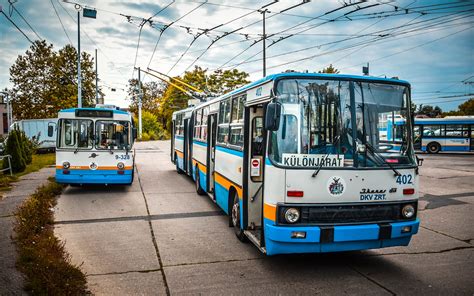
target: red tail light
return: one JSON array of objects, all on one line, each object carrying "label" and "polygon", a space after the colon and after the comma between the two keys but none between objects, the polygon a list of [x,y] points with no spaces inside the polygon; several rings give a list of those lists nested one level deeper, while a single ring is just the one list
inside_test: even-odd
[{"label": "red tail light", "polygon": [[399,163],[399,160],[397,159],[386,159],[384,160],[388,163]]},{"label": "red tail light", "polygon": [[123,175],[124,173],[124,171],[123,170],[119,170],[118,172],[117,170],[118,174]]},{"label": "red tail light", "polygon": [[415,193],[415,189],[413,188],[407,188],[403,189],[403,194],[406,195],[411,195]]},{"label": "red tail light", "polygon": [[68,174],[71,172],[68,170],[63,170],[63,174]]},{"label": "red tail light", "polygon": [[302,197],[304,196],[304,192],[302,191],[287,191],[287,196],[290,197]]}]

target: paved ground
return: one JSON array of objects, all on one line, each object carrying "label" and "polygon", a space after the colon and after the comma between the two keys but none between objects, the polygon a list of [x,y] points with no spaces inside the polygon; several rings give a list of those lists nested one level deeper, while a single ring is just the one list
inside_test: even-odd
[{"label": "paved ground", "polygon": [[26,294],[23,290],[24,280],[22,274],[15,269],[16,257],[17,257],[15,247],[12,241],[14,217],[13,214],[17,207],[40,186],[48,182],[47,178],[54,175],[54,168],[45,168],[41,170],[21,177],[20,181],[13,183],[11,190],[3,194],[3,197],[0,197],[0,295],[21,295]]},{"label": "paved ground", "polygon": [[169,160],[169,142],[137,143],[137,175],[132,187],[104,187],[68,188],[60,198],[56,211],[56,232],[65,242],[74,262],[81,265],[88,276],[89,288],[96,294],[122,295],[127,294],[318,294],[427,294],[474,295],[474,155],[444,155],[434,156],[422,155],[425,159],[421,172],[424,197],[420,203],[422,226],[409,247],[346,253],[265,257],[252,245],[240,243],[235,237],[232,229],[227,226],[227,219],[208,198],[196,195],[193,182],[189,178],[177,174]]}]

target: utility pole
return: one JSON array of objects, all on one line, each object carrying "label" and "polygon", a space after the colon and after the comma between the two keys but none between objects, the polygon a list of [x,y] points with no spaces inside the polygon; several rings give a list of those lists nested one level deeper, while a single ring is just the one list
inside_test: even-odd
[{"label": "utility pole", "polygon": [[80,10],[78,10],[77,13],[78,34],[78,108],[81,108],[82,106],[82,89],[81,70],[81,66],[80,57],[81,53],[80,44]]},{"label": "utility pole", "polygon": [[98,89],[98,68],[97,53],[97,49],[95,49],[95,72],[96,84],[95,82],[96,90],[96,104],[99,104]]},{"label": "utility pole", "polygon": [[139,90],[138,97],[138,126],[139,124],[138,131],[138,138],[141,139],[142,137],[142,94],[141,75],[141,71],[139,66],[138,68],[138,92]]},{"label": "utility pole", "polygon": [[266,30],[265,25],[266,13],[268,10],[269,9],[265,9],[261,11],[261,12],[263,16],[263,77],[267,76],[266,75]]},{"label": "utility pole", "polygon": [[6,103],[7,107],[7,116],[8,134],[11,130],[11,126],[13,119],[12,108],[8,92],[3,92],[3,90],[0,94],[4,95],[4,99],[5,98],[7,99],[3,101]]}]

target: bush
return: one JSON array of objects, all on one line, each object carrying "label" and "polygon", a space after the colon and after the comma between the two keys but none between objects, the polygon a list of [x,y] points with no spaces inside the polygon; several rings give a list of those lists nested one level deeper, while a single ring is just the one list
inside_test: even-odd
[{"label": "bush", "polygon": [[[6,143],[4,155],[8,154],[12,156],[11,161],[12,171],[15,173],[24,171],[26,167],[25,152],[26,152],[22,141],[23,141],[22,136],[20,130],[15,129],[10,132]],[[3,163],[3,168],[8,168],[8,162],[6,159]]]},{"label": "bush", "polygon": [[[141,140],[143,141],[156,140],[160,140],[167,139],[167,133],[159,122],[157,116],[152,113],[147,111],[142,111],[142,136]],[[135,126],[138,126],[138,122],[137,118],[134,118],[135,122],[136,122]]]}]

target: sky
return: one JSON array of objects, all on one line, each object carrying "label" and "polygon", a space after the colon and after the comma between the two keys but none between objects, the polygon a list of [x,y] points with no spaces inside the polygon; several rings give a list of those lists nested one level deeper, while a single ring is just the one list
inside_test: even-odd
[{"label": "sky", "polygon": [[[133,67],[150,68],[173,76],[182,74],[196,65],[210,70],[235,68],[249,73],[251,82],[263,76],[262,48],[263,18],[261,11],[265,9],[267,75],[288,70],[316,72],[331,64],[343,74],[362,75],[362,67],[369,62],[370,76],[395,77],[409,81],[412,86],[412,98],[415,103],[437,105],[446,111],[456,109],[459,104],[473,96],[474,88],[474,1],[374,0],[362,3],[355,0],[281,0],[276,3],[272,1],[228,0],[67,0],[71,3],[61,0],[0,0],[0,5],[4,14],[0,14],[0,89],[10,88],[9,69],[19,55],[23,55],[32,43],[8,20],[7,16],[32,40],[41,38],[54,45],[56,51],[68,44],[77,45],[77,6],[97,10],[97,19],[81,17],[81,50],[93,55],[98,50],[98,64],[99,84],[105,94],[105,103],[126,107],[129,103],[126,92],[128,80],[139,75]],[[143,82],[152,81],[154,77],[142,74]]]}]

